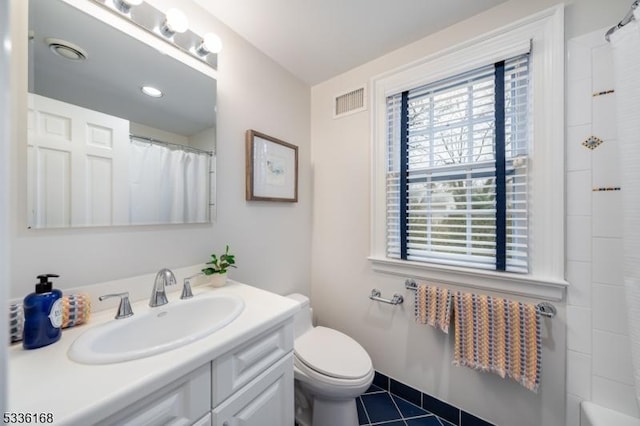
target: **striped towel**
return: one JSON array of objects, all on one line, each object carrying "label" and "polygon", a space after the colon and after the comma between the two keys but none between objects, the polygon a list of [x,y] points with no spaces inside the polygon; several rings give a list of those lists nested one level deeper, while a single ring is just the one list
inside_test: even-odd
[{"label": "striped towel", "polygon": [[449,289],[421,284],[419,284],[415,293],[415,301],[414,305],[416,322],[437,327],[445,333],[449,331],[453,294]]},{"label": "striped towel", "polygon": [[541,357],[540,315],[536,305],[517,302],[506,299],[468,293],[457,292],[455,298],[455,336],[454,365],[461,365],[484,371],[491,371],[504,378],[508,376],[533,392],[537,392],[540,383]]},{"label": "striped towel", "polygon": [[13,304],[9,306],[9,330],[10,342],[13,343],[22,340],[23,335],[24,321],[24,314],[22,304]]},{"label": "striped towel", "polygon": [[[90,317],[91,309],[90,295],[83,293],[76,293],[62,296],[62,323],[61,328],[66,328],[78,325],[88,321]],[[9,330],[10,342],[14,343],[22,340],[23,336],[24,322],[24,312],[22,303],[17,303],[9,305]]]},{"label": "striped towel", "polygon": [[85,322],[90,318],[91,306],[90,298],[88,294],[80,293],[75,294],[71,294],[63,296],[62,301],[62,311],[63,315],[62,328],[66,328],[81,324]]}]

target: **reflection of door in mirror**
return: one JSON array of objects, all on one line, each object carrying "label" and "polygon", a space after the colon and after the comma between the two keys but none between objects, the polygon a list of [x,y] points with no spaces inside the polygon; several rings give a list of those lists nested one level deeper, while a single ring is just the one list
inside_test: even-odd
[{"label": "reflection of door in mirror", "polygon": [[[210,206],[214,205],[215,183],[213,177],[216,125],[216,82],[213,76],[176,59],[177,55],[164,54],[135,38],[136,28],[125,33],[62,0],[29,0],[29,119],[27,156],[28,224],[34,228],[136,225],[143,224],[197,223],[210,222]],[[72,60],[53,53],[51,39],[68,42],[85,53],[84,60]],[[164,94],[158,99],[143,95],[140,89],[148,83],[159,87]],[[89,1],[86,8],[97,7]]]},{"label": "reflection of door in mirror", "polygon": [[80,226],[105,226],[128,223],[129,200],[128,177],[128,142],[129,124],[126,120],[41,96],[30,94],[28,98],[29,111],[28,116],[28,196],[29,226],[36,228]]}]

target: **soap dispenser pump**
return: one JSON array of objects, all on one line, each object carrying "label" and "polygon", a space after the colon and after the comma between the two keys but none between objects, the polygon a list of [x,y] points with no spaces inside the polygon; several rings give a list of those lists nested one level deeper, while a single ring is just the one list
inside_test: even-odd
[{"label": "soap dispenser pump", "polygon": [[24,308],[24,320],[23,345],[24,349],[34,349],[51,344],[59,340],[61,336],[62,314],[62,291],[52,288],[52,282],[48,279],[60,277],[55,274],[44,274],[37,277],[40,281],[35,287],[35,292],[25,297],[23,306]]}]

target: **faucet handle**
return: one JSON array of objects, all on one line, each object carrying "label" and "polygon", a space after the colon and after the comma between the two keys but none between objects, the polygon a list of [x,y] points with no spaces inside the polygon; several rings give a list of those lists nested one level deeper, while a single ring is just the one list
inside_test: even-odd
[{"label": "faucet handle", "polygon": [[192,298],[193,296],[192,290],[190,285],[190,281],[191,277],[184,279],[183,284],[182,292],[180,298],[181,299],[185,299]]},{"label": "faucet handle", "polygon": [[114,319],[121,319],[129,317],[133,315],[133,312],[130,304],[129,297],[129,292],[123,292],[121,293],[117,293],[104,295],[99,297],[99,302],[110,298],[119,297],[120,301],[117,313]]},{"label": "faucet handle", "polygon": [[190,283],[192,279],[199,276],[204,275],[202,272],[200,272],[185,278],[184,277],[182,293],[180,297],[180,299],[187,299],[193,297],[193,295]]}]

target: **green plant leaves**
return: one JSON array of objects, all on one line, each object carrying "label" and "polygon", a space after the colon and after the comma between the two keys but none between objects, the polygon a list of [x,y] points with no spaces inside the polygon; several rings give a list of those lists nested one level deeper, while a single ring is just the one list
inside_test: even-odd
[{"label": "green plant leaves", "polygon": [[205,264],[212,266],[205,268],[201,270],[205,275],[211,275],[216,273],[221,274],[226,273],[228,268],[231,267],[236,268],[235,263],[235,255],[229,253],[229,246],[226,244],[225,253],[221,254],[219,258],[216,254],[211,254],[211,260]]}]

